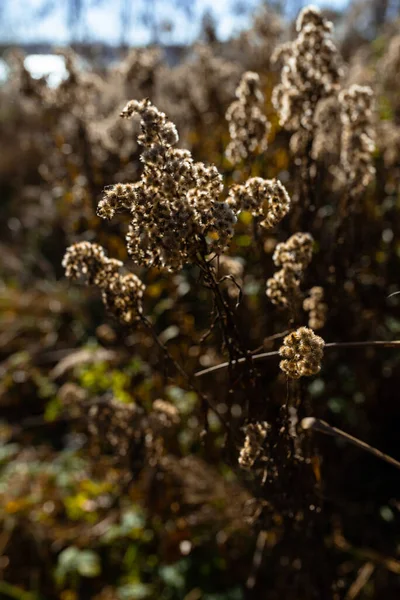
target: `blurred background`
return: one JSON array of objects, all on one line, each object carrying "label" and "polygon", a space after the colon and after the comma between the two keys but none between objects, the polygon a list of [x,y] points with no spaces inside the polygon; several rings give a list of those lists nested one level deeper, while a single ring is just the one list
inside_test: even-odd
[{"label": "blurred background", "polygon": [[[53,82],[63,76],[64,71],[62,61],[53,57],[51,51],[54,46],[74,45],[84,54],[95,48],[107,64],[117,59],[116,49],[132,46],[161,45],[169,59],[175,61],[180,54],[180,49],[189,45],[202,38],[206,30],[211,27],[218,40],[225,41],[249,27],[254,16],[262,5],[267,6],[286,19],[294,18],[306,3],[301,0],[278,0],[274,1],[250,0],[222,0],[217,3],[207,0],[175,0],[168,2],[157,0],[146,1],[116,0],[112,3],[107,0],[26,0],[2,0],[0,8],[0,43],[1,53],[16,44],[23,48],[29,58],[27,63],[37,75],[52,72]],[[314,3],[324,9],[335,21],[340,37],[356,33],[369,40],[375,35],[378,28],[396,18],[400,9],[397,0],[319,0]],[[6,66],[3,61],[0,65],[1,77],[5,76]]]}]

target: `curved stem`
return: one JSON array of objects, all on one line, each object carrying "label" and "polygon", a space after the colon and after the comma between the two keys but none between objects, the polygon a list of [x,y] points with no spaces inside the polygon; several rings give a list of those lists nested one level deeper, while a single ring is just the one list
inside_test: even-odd
[{"label": "curved stem", "polygon": [[333,427],[324,421],[313,417],[306,417],[301,421],[300,426],[305,430],[310,430],[317,431],[321,433],[339,438],[359,448],[368,452],[390,464],[400,470],[400,462],[388,455],[353,436],[335,427]]},{"label": "curved stem", "polygon": [[[400,340],[393,341],[370,341],[348,342],[331,342],[325,344],[325,349],[344,348],[373,347],[400,348]],[[231,363],[227,362],[207,368],[195,373],[195,377],[200,377],[209,373],[217,371],[229,367]],[[253,360],[257,361],[280,356],[279,350],[264,353],[251,355]],[[234,361],[234,364],[246,362],[246,357],[242,357]]]}]

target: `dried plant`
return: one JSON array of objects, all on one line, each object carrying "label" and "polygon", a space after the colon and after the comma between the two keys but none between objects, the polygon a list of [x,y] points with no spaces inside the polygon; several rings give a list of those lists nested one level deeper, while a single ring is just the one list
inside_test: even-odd
[{"label": "dried plant", "polygon": [[283,344],[279,351],[280,355],[283,359],[280,363],[280,369],[287,374],[289,378],[297,379],[303,376],[309,376],[317,374],[321,368],[321,363],[323,355],[323,349],[325,344],[323,339],[315,334],[311,329],[305,327],[301,327],[284,338]]},{"label": "dried plant", "polygon": [[315,286],[309,290],[309,296],[304,300],[303,305],[304,310],[309,313],[309,327],[313,330],[321,329],[325,324],[328,308],[327,304],[323,302],[324,296],[324,291],[322,287],[318,286]]},{"label": "dried plant", "polygon": [[342,110],[341,115],[343,128],[342,133],[341,161],[346,175],[346,182],[349,187],[351,195],[358,196],[369,184],[373,179],[375,172],[372,155],[375,149],[375,134],[373,126],[373,93],[371,88],[354,85],[350,88],[342,91],[339,96],[339,100],[342,104]]},{"label": "dried plant", "polygon": [[179,138],[174,125],[148,101],[139,102],[130,101],[121,114],[128,119],[135,114],[140,114],[142,132],[137,141],[146,148],[140,156],[145,168],[140,183],[112,186],[106,191],[104,199],[99,203],[98,214],[104,218],[111,219],[116,211],[122,208],[128,209],[133,216],[127,238],[128,252],[138,264],[160,266],[172,271],[180,269],[187,262],[192,260],[200,250],[223,252],[233,234],[233,229],[236,219],[235,214],[228,204],[220,201],[222,189],[222,178],[214,166],[207,167],[202,163],[194,163],[189,151],[173,149]]},{"label": "dried plant", "polygon": [[276,247],[273,256],[273,260],[276,266],[281,267],[267,282],[266,294],[273,304],[284,307],[291,307],[294,311],[294,306],[300,295],[300,286],[305,270],[311,261],[313,248],[313,239],[311,235],[307,233],[296,233],[285,242],[279,243]]},{"label": "dried plant", "polygon": [[231,140],[226,149],[226,156],[234,165],[248,158],[252,155],[261,153],[265,151],[267,147],[267,138],[270,126],[265,115],[263,114],[262,109],[264,102],[264,97],[261,91],[259,77],[257,73],[247,72],[243,75],[236,92],[237,100],[230,105],[226,114],[226,118],[229,124],[229,131]]},{"label": "dried plant", "polygon": [[398,267],[400,152],[396,25],[387,29],[375,43],[334,39],[333,25],[317,7],[308,6],[299,13],[293,40],[275,47],[292,33],[271,10],[264,9],[247,30],[231,40],[172,50],[181,56],[179,65],[167,64],[162,49],[134,48],[115,66],[101,65],[99,55],[88,70],[74,51],[62,51],[68,76],[58,87],[32,77],[19,53],[10,55],[11,74],[0,94],[0,115],[6,150],[0,158],[0,190],[4,199],[0,301],[0,403],[4,417],[0,437],[7,442],[0,452],[1,579],[0,595],[54,599],[151,597],[174,600],[204,597],[337,600],[342,597],[392,598],[400,565],[395,556],[399,541],[392,521],[397,510],[392,474],[381,469],[377,458],[398,469],[395,425],[397,417]]},{"label": "dried plant", "polygon": [[251,469],[262,452],[263,444],[268,432],[268,423],[250,423],[245,428],[245,439],[243,447],[241,448],[238,461],[242,469]]},{"label": "dried plant", "polygon": [[301,128],[311,132],[314,127],[314,120],[316,108],[319,101],[333,94],[338,90],[342,73],[341,63],[338,52],[331,38],[332,24],[322,17],[320,10],[313,6],[307,6],[300,13],[296,22],[296,28],[298,35],[295,41],[287,43],[279,47],[275,55],[275,60],[284,62],[281,74],[281,83],[274,89],[273,102],[280,116],[280,123],[288,129],[297,131]]},{"label": "dried plant", "polygon": [[268,229],[277,225],[288,212],[290,208],[290,198],[285,188],[279,180],[266,180],[259,177],[255,177],[247,180],[245,184],[232,186],[229,191],[228,204],[233,208],[236,213],[243,211],[248,211],[255,217],[261,217],[260,225],[264,228]]}]

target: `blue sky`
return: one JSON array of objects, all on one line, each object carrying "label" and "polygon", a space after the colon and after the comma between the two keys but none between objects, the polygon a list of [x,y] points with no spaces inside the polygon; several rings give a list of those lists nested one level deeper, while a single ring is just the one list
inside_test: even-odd
[{"label": "blue sky", "polygon": [[[46,0],[0,0],[6,13],[2,20],[6,27],[0,27],[0,37],[3,41],[20,42],[46,41],[51,43],[60,44],[68,43],[70,39],[65,17],[65,0],[55,0],[54,4],[56,8],[45,18],[38,20],[31,16],[41,8]],[[173,7],[171,0],[152,0],[156,7],[157,18],[159,22],[168,19],[176,24],[174,31],[164,37],[164,41],[172,41],[182,43],[193,41],[198,33],[202,15],[208,10],[212,11],[218,25],[218,33],[221,38],[226,38],[234,32],[244,28],[250,19],[232,15],[232,7],[237,0],[196,0],[193,16],[189,19]],[[84,40],[91,41],[107,41],[115,44],[119,43],[121,34],[120,15],[121,0],[102,0],[99,5],[92,0],[86,0],[87,9],[85,26],[81,33]],[[147,44],[150,40],[149,30],[140,23],[137,14],[149,0],[132,0],[132,23],[128,37],[129,43],[135,45]],[[346,4],[346,0],[314,0],[313,3],[321,6],[340,7]],[[260,4],[260,0],[241,0],[251,10]]]}]

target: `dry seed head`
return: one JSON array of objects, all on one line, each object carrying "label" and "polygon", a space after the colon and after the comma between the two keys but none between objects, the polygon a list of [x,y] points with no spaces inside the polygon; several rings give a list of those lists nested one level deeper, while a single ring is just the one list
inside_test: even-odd
[{"label": "dry seed head", "polygon": [[261,454],[263,449],[263,444],[266,438],[269,426],[266,422],[260,422],[256,423],[251,423],[245,426],[244,430],[245,432],[245,439],[244,444],[240,451],[238,462],[241,468],[246,469],[251,469]]},{"label": "dry seed head", "polygon": [[298,265],[293,265],[289,264],[284,267],[275,273],[272,277],[267,280],[266,289],[266,294],[272,303],[283,308],[288,307],[300,295],[300,285],[302,272]]},{"label": "dry seed head", "polygon": [[314,240],[310,233],[297,232],[290,237],[286,242],[280,243],[276,246],[273,256],[273,260],[276,266],[284,267],[288,265],[298,265],[301,270],[303,270],[311,263]]},{"label": "dry seed head", "polygon": [[315,334],[312,330],[306,327],[301,327],[286,336],[279,351],[280,355],[283,359],[280,363],[280,368],[289,378],[298,379],[303,376],[310,376],[318,373],[321,368],[321,363],[323,356],[323,351],[325,343],[323,339]]},{"label": "dry seed head", "polygon": [[291,204],[290,198],[283,184],[278,179],[266,180],[259,177],[255,177],[247,180],[246,184],[240,185],[234,185],[229,189],[228,204],[233,207],[236,212],[247,211],[256,217],[264,217],[260,224],[265,228],[271,228],[278,224],[289,211]]},{"label": "dry seed head", "polygon": [[65,253],[62,263],[65,269],[67,277],[75,279],[84,278],[88,285],[95,285],[101,289],[103,302],[106,308],[119,320],[125,324],[130,324],[137,319],[141,311],[141,301],[145,287],[139,278],[131,272],[122,276],[119,272],[123,262],[106,257],[104,249],[100,245],[83,242],[70,246]]},{"label": "dry seed head", "polygon": [[294,131],[302,127],[310,131],[314,129],[314,115],[317,104],[320,100],[337,92],[339,88],[339,82],[343,72],[338,52],[331,38],[332,24],[322,17],[320,10],[313,6],[308,6],[301,11],[297,20],[296,25],[298,36],[293,42],[284,44],[275,51],[274,60],[282,60],[281,82],[275,87],[272,99],[280,117],[280,123],[288,129]]},{"label": "dry seed head", "polygon": [[342,107],[341,117],[342,127],[341,164],[343,165],[350,191],[353,196],[357,196],[367,187],[374,177],[375,169],[373,162],[373,153],[375,149],[375,134],[373,123],[374,95],[370,87],[366,86],[353,85],[347,90],[342,90],[339,96]]},{"label": "dry seed head", "polygon": [[131,273],[124,275],[118,273],[109,279],[109,284],[103,289],[102,296],[103,302],[107,310],[113,314],[120,322],[127,325],[131,324],[138,318],[141,311],[141,301],[145,287],[139,278],[135,274]]},{"label": "dry seed head", "polygon": [[[312,149],[311,153],[314,160],[321,160],[325,159],[328,164],[337,163],[339,160],[338,154],[340,146],[340,137],[341,133],[340,120],[340,115],[341,107],[337,96],[333,95],[321,100],[317,105],[314,118],[316,127],[314,133]],[[305,149],[298,153],[304,155]],[[291,144],[294,137],[292,135]]]},{"label": "dry seed head", "polygon": [[288,307],[300,296],[300,284],[306,268],[312,260],[313,240],[311,234],[299,232],[292,235],[288,240],[277,245],[273,255],[273,260],[276,266],[280,266],[282,268],[274,274],[273,277],[267,280],[266,293],[273,304],[283,307]]},{"label": "dry seed head", "polygon": [[100,245],[84,241],[74,244],[67,248],[62,263],[67,277],[73,279],[84,279],[88,285],[93,285],[103,287],[106,283],[107,275],[119,269],[122,265],[121,261],[111,260],[106,257],[104,250]]},{"label": "dry seed head", "polygon": [[170,147],[176,144],[179,139],[178,133],[174,124],[167,118],[165,114],[154,106],[147,98],[141,101],[132,100],[127,103],[121,113],[121,117],[126,118],[130,118],[138,114],[141,119],[141,133],[138,137],[138,142],[145,146],[150,146],[155,145],[160,147],[160,149]]},{"label": "dry seed head", "polygon": [[327,313],[327,305],[323,302],[324,296],[324,292],[323,288],[319,286],[315,286],[309,290],[309,297],[304,300],[303,305],[303,309],[309,313],[309,327],[314,330],[320,329],[325,325]]},{"label": "dry seed head", "polygon": [[194,162],[189,151],[172,148],[178,139],[175,127],[164,114],[151,104],[149,100],[129,102],[121,115],[127,118],[139,113],[141,120],[141,134],[138,141],[145,147],[141,159],[144,165],[144,170],[140,181],[134,184],[109,186],[99,206],[98,215],[110,219],[120,208],[129,209],[132,218],[127,236],[127,248],[130,255],[137,263],[148,267],[155,266],[172,271],[180,270],[184,264],[193,260],[199,250],[203,251],[206,243],[207,252],[221,253],[226,249],[233,235],[236,218],[234,210],[226,203],[218,201],[223,188],[222,177],[214,165],[209,166]]},{"label": "dry seed head", "polygon": [[231,163],[236,164],[245,159],[252,154],[259,154],[265,151],[267,147],[267,137],[270,130],[271,126],[263,112],[264,97],[260,88],[260,82],[258,74],[249,71],[243,75],[236,92],[237,100],[230,105],[226,113],[226,118],[229,124],[229,131],[231,140],[226,149],[226,156]]}]

